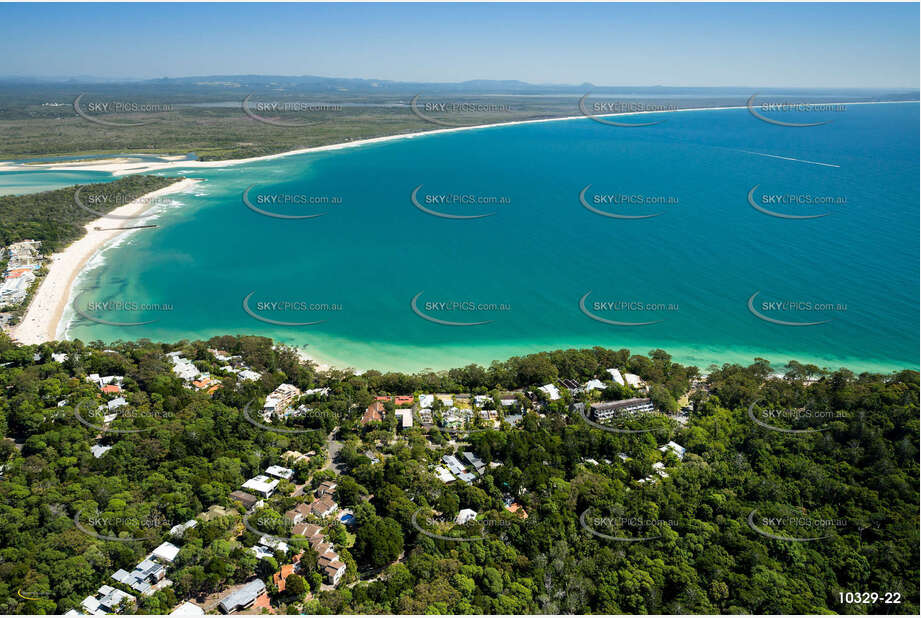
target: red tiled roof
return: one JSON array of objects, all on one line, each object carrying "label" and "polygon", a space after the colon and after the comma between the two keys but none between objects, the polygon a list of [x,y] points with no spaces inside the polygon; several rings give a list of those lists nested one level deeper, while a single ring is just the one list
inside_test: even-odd
[{"label": "red tiled roof", "polygon": [[117,385],[103,385],[100,390],[104,393],[109,394],[113,394],[121,392],[121,388]]},{"label": "red tiled roof", "polygon": [[287,577],[294,573],[295,568],[295,564],[287,564],[281,566],[280,572],[274,574],[273,578],[275,585],[279,592],[284,591]]},{"label": "red tiled roof", "polygon": [[365,425],[371,422],[379,422],[383,420],[382,412],[384,411],[384,405],[379,401],[375,401],[368,407],[361,420],[361,424]]}]

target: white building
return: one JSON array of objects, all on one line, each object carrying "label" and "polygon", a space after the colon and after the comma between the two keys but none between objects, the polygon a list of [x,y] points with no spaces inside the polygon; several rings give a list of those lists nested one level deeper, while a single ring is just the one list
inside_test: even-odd
[{"label": "white building", "polygon": [[419,395],[419,403],[421,408],[431,408],[434,403],[434,395],[428,394]]},{"label": "white building", "polygon": [[260,495],[265,498],[269,498],[274,492],[279,482],[277,479],[270,479],[266,476],[262,475],[257,475],[257,476],[245,482],[242,486],[242,488]]},{"label": "white building", "polygon": [[682,446],[673,441],[669,441],[667,444],[659,448],[660,452],[666,453],[670,450],[675,453],[675,454],[679,460],[683,460],[686,451],[685,447]]},{"label": "white building", "polygon": [[151,554],[154,557],[169,563],[173,562],[180,551],[178,547],[169,542],[165,542],[153,550]]},{"label": "white building", "polygon": [[545,393],[549,398],[552,401],[560,399],[560,394],[558,389],[555,385],[551,384],[547,384],[538,388],[539,390]]},{"label": "white building", "polygon": [[395,412],[396,417],[398,418],[401,424],[402,429],[408,429],[413,427],[413,419],[412,410],[408,408],[402,409],[396,409]]},{"label": "white building", "polygon": [[182,604],[172,611],[169,615],[190,616],[202,616],[205,614],[204,609],[195,604],[187,601]]},{"label": "white building", "polygon": [[463,525],[470,521],[475,519],[477,515],[477,512],[471,509],[462,509],[458,514],[454,522],[459,525]]},{"label": "white building", "polygon": [[615,368],[610,368],[606,370],[612,377],[613,381],[614,381],[622,386],[626,384],[626,383],[619,369]]},{"label": "white building", "polygon": [[294,471],[288,468],[276,465],[271,465],[266,470],[266,474],[276,477],[280,479],[289,480],[294,477]]}]

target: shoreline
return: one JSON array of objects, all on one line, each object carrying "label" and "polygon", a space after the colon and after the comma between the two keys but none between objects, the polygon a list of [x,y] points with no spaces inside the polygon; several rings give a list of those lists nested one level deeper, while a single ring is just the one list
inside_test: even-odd
[{"label": "shoreline", "polygon": [[[37,171],[90,171],[109,172],[116,176],[131,174],[141,174],[179,168],[218,168],[270,160],[297,155],[338,150],[430,135],[438,135],[480,129],[552,122],[592,119],[585,115],[570,116],[511,121],[496,123],[445,128],[376,137],[292,150],[263,156],[215,161],[190,161],[184,160],[165,162],[121,161],[117,159],[100,159],[100,163],[74,165],[70,163],[22,164],[0,163],[0,172],[19,171],[26,169]],[[708,107],[601,114],[595,114],[593,118],[604,118],[650,114],[664,114],[684,112],[739,110],[749,109],[746,105],[733,106]],[[821,103],[825,105],[863,105],[921,103],[917,100],[904,101],[870,101]],[[138,156],[152,156],[146,153]]]},{"label": "shoreline", "polygon": [[[133,230],[98,230],[92,229],[102,224],[107,217],[101,217],[91,221],[84,226],[87,234],[72,243],[62,251],[52,254],[47,265],[48,273],[41,282],[22,320],[9,331],[10,336],[16,341],[25,346],[57,340],[57,331],[67,305],[70,301],[75,281],[91,259],[120,236]],[[181,192],[201,181],[194,179],[185,179],[144,195],[129,203],[113,210],[109,213],[121,216],[137,216],[154,207],[151,198]]]}]

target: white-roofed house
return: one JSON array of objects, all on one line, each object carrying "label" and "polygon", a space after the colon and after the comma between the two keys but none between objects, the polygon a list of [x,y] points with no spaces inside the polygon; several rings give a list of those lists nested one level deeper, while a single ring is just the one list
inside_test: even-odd
[{"label": "white-roofed house", "polygon": [[613,381],[621,385],[625,385],[626,383],[619,369],[615,368],[611,368],[606,370],[612,377]]},{"label": "white-roofed house", "polygon": [[456,524],[463,525],[470,521],[475,519],[477,515],[477,512],[469,508],[460,510],[455,520]]},{"label": "white-roofed house", "polygon": [[413,420],[412,409],[408,408],[401,409],[396,409],[395,412],[396,417],[400,420],[402,430],[403,429],[408,429],[413,427]]},{"label": "white-roofed house", "polygon": [[192,616],[203,616],[205,613],[203,608],[191,602],[186,601],[182,604],[172,611],[169,615]]},{"label": "white-roofed house", "polygon": [[180,550],[178,547],[169,542],[165,542],[153,550],[152,556],[170,563],[176,558]]},{"label": "white-roofed house", "polygon": [[266,471],[267,474],[278,478],[286,480],[290,480],[294,475],[294,471],[291,469],[276,465],[272,465],[267,468]]},{"label": "white-roofed house", "polygon": [[667,444],[659,448],[660,452],[666,453],[670,450],[675,453],[676,457],[680,460],[683,460],[686,450],[686,448],[680,445],[673,441],[669,441]]},{"label": "white-roofed house", "polygon": [[549,398],[552,401],[560,399],[560,394],[558,389],[555,385],[551,384],[547,384],[542,386],[538,389],[546,394]]},{"label": "white-roofed house", "polygon": [[257,475],[257,476],[245,482],[241,487],[258,494],[268,499],[274,492],[279,482],[277,479],[270,479],[263,475]]}]

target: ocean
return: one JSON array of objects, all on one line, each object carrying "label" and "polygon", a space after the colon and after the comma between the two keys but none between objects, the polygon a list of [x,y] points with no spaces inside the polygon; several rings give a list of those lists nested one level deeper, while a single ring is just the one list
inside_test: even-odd
[{"label": "ocean", "polygon": [[790,359],[859,372],[917,368],[919,324],[919,108],[914,104],[849,105],[844,111],[775,114],[790,122],[831,121],[814,127],[787,127],[761,121],[744,109],[693,111],[624,117],[617,120],[658,124],[640,127],[613,127],[586,118],[489,128],[413,138],[219,168],[181,168],[168,173],[205,179],[188,193],[170,196],[183,207],[169,207],[152,218],[159,227],[134,232],[98,256],[78,280],[80,315],[67,311],[66,335],[86,341],[148,338],[154,340],[202,339],[219,334],[258,334],[303,348],[310,357],[339,366],[412,371],[480,364],[541,350],[601,346],[642,353],[664,348],[676,361],[701,366],[766,358],[779,369]]}]

